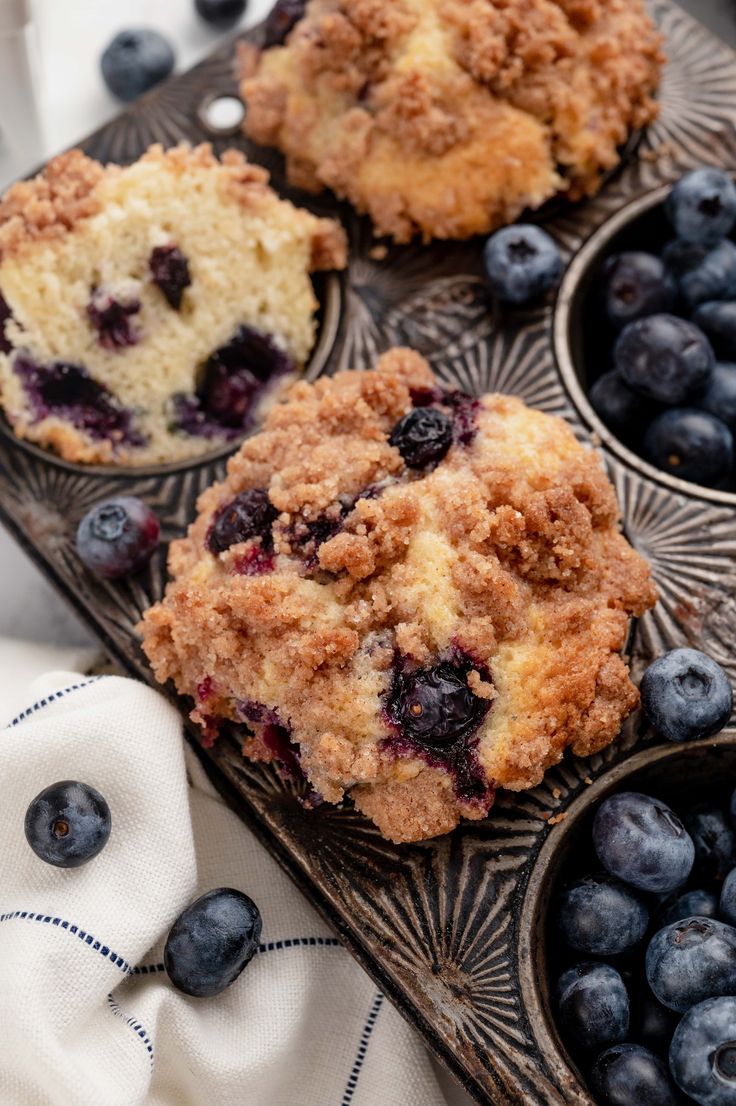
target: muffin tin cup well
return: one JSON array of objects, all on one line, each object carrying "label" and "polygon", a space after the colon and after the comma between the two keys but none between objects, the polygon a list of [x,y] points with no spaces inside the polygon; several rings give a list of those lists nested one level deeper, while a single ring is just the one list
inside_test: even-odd
[{"label": "muffin tin cup well", "polygon": [[[489,819],[465,824],[449,836],[412,846],[393,846],[350,808],[303,810],[297,785],[283,781],[273,767],[245,762],[235,734],[204,750],[195,730],[189,734],[218,787],[327,919],[387,996],[478,1102],[504,1106],[583,1106],[591,1101],[555,1035],[540,974],[544,953],[541,930],[550,873],[575,824],[576,812],[606,790],[642,738],[632,721],[612,747],[584,762],[568,756],[532,792],[499,794]],[[597,247],[584,246],[593,233],[608,241],[607,219],[697,163],[736,165],[736,57],[669,0],[654,0],[652,7],[665,36],[669,63],[660,98],[660,119],[641,136],[636,155],[609,180],[600,195],[587,203],[539,212],[570,264],[558,299],[511,312],[490,301],[481,276],[479,241],[379,249],[367,223],[328,194],[310,198],[288,187],[279,156],[233,136],[215,138],[216,151],[235,143],[270,170],[275,189],[297,202],[343,219],[351,241],[349,272],[337,278],[342,293],[325,363],[307,374],[373,366],[380,352],[397,343],[413,346],[427,357],[441,381],[470,392],[505,391],[568,420],[582,441],[596,428],[630,539],[652,563],[661,602],[634,627],[628,653],[636,673],[653,653],[685,643],[705,648],[736,677],[732,645],[736,614],[736,511],[730,500],[666,480],[617,445],[595,421],[561,338],[553,354],[553,335],[568,335],[569,315]],[[164,543],[182,534],[194,515],[198,494],[224,473],[225,455],[170,469],[98,471],[69,466],[0,432],[0,515],[16,537],[117,658],[135,677],[154,682],[134,632],[141,613],[165,590],[165,545],[141,575],[116,583],[97,580],[81,568],[73,546],[76,523],[101,498],[124,491],[144,498],[160,515]],[[101,160],[132,161],[152,142],[211,139],[198,110],[212,92],[237,94],[231,40],[198,66],[154,90],[83,144],[87,152]],[[189,706],[165,689],[185,715]],[[245,37],[258,42],[258,28]]]}]

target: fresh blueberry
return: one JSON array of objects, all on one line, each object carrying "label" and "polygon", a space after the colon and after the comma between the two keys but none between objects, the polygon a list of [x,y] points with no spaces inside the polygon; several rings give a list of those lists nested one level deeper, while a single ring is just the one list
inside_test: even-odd
[{"label": "fresh blueberry", "polygon": [[674,185],[665,202],[666,213],[677,235],[687,241],[712,246],[729,234],[736,220],[736,189],[729,174],[717,168],[702,167],[686,174]]},{"label": "fresh blueberry", "polygon": [[678,404],[706,386],[716,359],[704,334],[690,322],[669,314],[657,314],[637,320],[627,326],[618,338],[614,350],[614,360],[626,383],[635,391],[649,398],[665,404]]},{"label": "fresh blueberry", "polygon": [[708,337],[717,355],[725,360],[736,360],[736,301],[722,302],[712,302],[700,303],[693,314],[693,321]]},{"label": "fresh blueberry", "polygon": [[727,300],[736,294],[736,245],[726,238],[707,252],[700,263],[681,276],[678,283],[681,296],[690,308],[707,301]]},{"label": "fresh blueberry", "polygon": [[263,489],[248,489],[238,495],[218,511],[207,537],[207,545],[211,552],[216,555],[225,551],[232,546],[259,536],[266,547],[270,547],[272,541],[271,528],[278,514],[269,499],[267,491]]},{"label": "fresh blueberry", "polygon": [[661,927],[694,916],[714,918],[718,916],[718,897],[710,891],[702,889],[692,889],[664,902],[657,918]]},{"label": "fresh blueberry", "polygon": [[593,1088],[601,1102],[609,1106],[680,1106],[681,1098],[671,1079],[668,1067],[660,1057],[640,1045],[623,1043],[609,1048],[598,1057],[592,1069],[591,1080]]},{"label": "fresh blueberry", "polygon": [[467,666],[445,661],[431,667],[396,672],[388,697],[387,712],[390,721],[402,734],[418,744],[429,748],[450,745],[474,732],[488,711],[489,701],[473,694],[467,683]]},{"label": "fresh blueberry", "polygon": [[79,867],[93,858],[103,849],[109,838],[111,830],[111,815],[107,802],[94,787],[75,781],[61,781],[46,788],[35,797],[28,807],[25,818],[25,834],[30,847],[44,862],[58,867],[69,868]]},{"label": "fresh blueberry", "polygon": [[713,997],[695,1006],[685,1014],[675,1032],[670,1050],[670,1068],[677,1085],[700,1106],[733,1106],[736,1102],[736,997]]},{"label": "fresh blueberry", "polygon": [[175,56],[172,48],[167,39],[155,31],[143,28],[123,31],[116,35],[105,50],[101,59],[102,75],[109,90],[120,99],[126,102],[134,100],[170,75],[174,68]]},{"label": "fresh blueberry", "polygon": [[640,251],[629,251],[608,259],[604,271],[604,300],[606,315],[616,329],[620,329],[629,323],[645,316],[669,311],[673,308],[676,297],[676,287],[672,276],[661,259],[651,254]]},{"label": "fresh blueberry", "polygon": [[599,859],[608,872],[639,890],[654,892],[670,892],[681,886],[690,874],[694,859],[694,845],[680,819],[660,800],[635,792],[620,792],[605,799],[596,813],[593,826],[593,843]]},{"label": "fresh blueberry", "polygon": [[437,463],[446,455],[453,442],[453,423],[450,417],[440,410],[430,407],[420,407],[412,410],[402,417],[392,430],[388,442],[398,449],[406,465],[411,468],[420,468]]},{"label": "fresh blueberry", "polygon": [[636,1042],[655,1052],[666,1056],[673,1034],[678,1022],[678,1016],[658,1002],[652,995],[645,981],[643,986],[632,993],[630,1001],[631,1015],[630,1038]]},{"label": "fresh blueberry", "polygon": [[130,496],[119,496],[103,502],[90,509],[79,523],[76,539],[77,552],[83,563],[95,574],[110,579],[116,579],[136,572],[147,563],[159,543],[160,525],[155,513],[138,498]]},{"label": "fresh blueberry", "polygon": [[734,834],[723,811],[714,804],[706,802],[694,806],[684,815],[683,822],[694,843],[695,849],[695,865],[700,877],[717,881],[723,880],[734,863]]},{"label": "fresh blueberry", "polygon": [[590,389],[589,398],[594,409],[609,429],[618,437],[625,441],[631,441],[642,434],[649,420],[659,408],[630,389],[619,371],[613,369],[597,378]]},{"label": "fresh blueberry", "polygon": [[643,897],[608,874],[604,873],[579,879],[563,890],[558,901],[557,916],[558,929],[572,950],[595,956],[613,956],[631,949],[642,939],[648,926],[649,912]]},{"label": "fresh blueberry", "polygon": [[701,264],[708,252],[708,246],[695,244],[680,238],[676,238],[667,243],[663,249],[661,256],[667,270],[675,280],[676,284],[683,277]]},{"label": "fresh blueberry", "polygon": [[661,929],[652,939],[646,951],[645,968],[648,982],[657,999],[667,1007],[681,1013],[707,998],[736,993],[736,929],[715,919],[695,916],[675,922]]},{"label": "fresh blueberry", "polygon": [[159,287],[171,307],[176,310],[180,310],[184,290],[191,285],[191,278],[187,259],[178,247],[174,245],[167,245],[154,248],[149,258],[149,268],[153,282]]},{"label": "fresh blueberry", "polygon": [[726,876],[721,889],[720,898],[718,906],[719,911],[723,919],[732,926],[736,926],[736,868],[733,868]]},{"label": "fresh blueberry", "polygon": [[305,13],[307,0],[276,0],[266,20],[264,32],[264,48],[269,48],[283,44],[293,28],[303,17]]},{"label": "fresh blueberry", "polygon": [[499,230],[488,239],[484,247],[483,258],[486,277],[491,292],[504,302],[518,305],[525,304],[541,296],[557,283],[562,269],[562,262],[559,250],[553,239],[542,229],[532,224],[516,224]]},{"label": "fresh blueberry", "polygon": [[732,471],[734,458],[734,437],[725,422],[708,412],[691,407],[669,409],[657,416],[650,425],[644,436],[644,454],[651,463],[661,470],[682,479],[707,486],[715,486],[723,482]]},{"label": "fresh blueberry", "polygon": [[714,415],[727,425],[733,434],[736,430],[736,363],[717,362],[709,381],[704,390],[692,399],[693,405]]},{"label": "fresh blueberry", "polygon": [[642,708],[648,720],[658,733],[669,740],[679,742],[709,737],[720,731],[729,719],[733,703],[732,688],[724,670],[714,661],[700,651],[689,648],[679,648],[662,655],[649,666],[641,679]]},{"label": "fresh blueberry", "polygon": [[729,814],[733,825],[736,826],[736,789],[732,794],[730,799],[729,806]]},{"label": "fresh blueberry", "polygon": [[195,8],[199,16],[206,22],[219,30],[224,30],[234,26],[240,20],[246,9],[246,0],[195,0]]},{"label": "fresh blueberry", "polygon": [[123,303],[101,289],[94,289],[87,310],[87,315],[91,324],[98,333],[100,345],[108,351],[133,346],[139,341],[139,334],[131,324],[131,318],[140,312],[141,302],[136,299]]},{"label": "fresh blueberry", "polygon": [[608,964],[589,962],[580,964],[564,972],[558,982],[556,992],[560,1026],[565,1038],[572,1048],[588,1053],[597,1052],[609,1046],[624,1041],[629,1029],[629,999],[621,974]]},{"label": "fresh blueberry", "polygon": [[164,950],[164,964],[170,980],[179,991],[194,997],[206,997],[217,995],[235,981],[257,951],[261,930],[261,914],[251,898],[242,892],[231,888],[220,888],[208,892],[193,902],[174,923],[167,938]]}]

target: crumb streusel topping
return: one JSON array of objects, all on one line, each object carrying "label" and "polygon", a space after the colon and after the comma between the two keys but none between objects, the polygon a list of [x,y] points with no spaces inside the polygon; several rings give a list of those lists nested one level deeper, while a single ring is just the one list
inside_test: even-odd
[{"label": "crumb streusel topping", "polygon": [[242,89],[248,105],[245,130],[258,143],[276,146],[285,153],[290,181],[312,191],[327,186],[372,217],[377,232],[404,242],[418,233],[424,238],[461,238],[490,231],[563,191],[572,199],[596,193],[604,174],[619,162],[619,149],[631,131],[644,126],[657,114],[654,99],[663,60],[660,39],[641,0],[310,0],[305,4],[282,0],[303,15],[287,32],[285,43],[259,52],[245,45],[241,55]]},{"label": "crumb streusel topping", "polygon": [[424,359],[409,349],[393,349],[369,372],[348,372],[311,384],[298,382],[229,463],[227,480],[205,491],[187,537],[172,544],[167,597],[148,611],[141,626],[144,648],[159,680],[173,679],[179,691],[194,699],[192,716],[212,739],[225,719],[242,727],[244,754],[303,773],[321,799],[337,803],[346,795],[394,841],[419,840],[451,830],[461,818],[483,818],[498,787],[521,789],[535,785],[568,747],[585,756],[610,743],[639,699],[621,655],[630,616],[642,613],[656,599],[648,567],[621,535],[615,494],[596,455],[579,444],[564,421],[529,409],[517,398],[490,394],[478,400],[439,388]]}]

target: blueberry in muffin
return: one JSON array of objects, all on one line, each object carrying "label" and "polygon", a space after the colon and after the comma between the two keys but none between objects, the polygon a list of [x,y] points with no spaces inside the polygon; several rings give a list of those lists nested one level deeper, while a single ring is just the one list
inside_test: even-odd
[{"label": "blueberry in muffin", "polygon": [[349,797],[388,837],[400,843],[448,832],[463,818],[483,819],[498,787],[521,789],[536,785],[569,745],[580,756],[599,750],[612,740],[639,699],[620,654],[630,616],[641,613],[655,601],[648,567],[621,535],[614,491],[594,453],[583,447],[563,420],[530,409],[514,396],[487,395],[477,399],[439,385],[421,355],[396,348],[381,357],[375,369],[295,384],[229,462],[227,479],[200,496],[198,519],[170,551],[171,580],[164,600],[147,611],[141,626],[144,648],[159,681],[170,679],[194,701],[192,716],[212,739],[224,721],[241,729],[244,754],[305,775],[314,792],[330,803]]},{"label": "blueberry in muffin", "polygon": [[37,178],[14,185],[0,202],[0,402],[17,435],[53,449],[70,462],[108,462],[129,465],[181,460],[241,436],[277,387],[304,365],[314,344],[316,299],[309,273],[345,265],[345,237],[339,225],[280,200],[268,186],[268,175],[232,149],[217,160],[208,146],[167,150],[154,146],[133,166],[102,166],[77,150],[54,159]]},{"label": "blueberry in muffin", "polygon": [[254,141],[282,150],[292,184],[311,190],[327,187],[371,217],[378,232],[403,242],[418,234],[425,238],[464,238],[498,228],[561,192],[574,199],[594,194],[620,158],[619,150],[631,131],[647,125],[657,113],[654,99],[662,63],[660,39],[640,0],[311,0],[278,0],[266,24],[262,50],[246,45],[241,50],[242,91],[248,107],[243,126]]}]

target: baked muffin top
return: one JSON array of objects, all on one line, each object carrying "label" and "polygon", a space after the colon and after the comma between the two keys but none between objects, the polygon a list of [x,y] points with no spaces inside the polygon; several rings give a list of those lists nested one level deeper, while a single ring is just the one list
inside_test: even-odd
[{"label": "baked muffin top", "polygon": [[604,174],[619,162],[619,149],[631,131],[647,124],[657,112],[652,97],[658,85],[662,60],[660,39],[640,0],[308,0],[279,0],[267,24],[265,51],[244,46],[241,61],[247,132],[258,143],[276,146],[285,153],[291,182],[312,191],[327,186],[372,217],[376,231],[403,243],[412,237],[465,238],[514,220],[525,208],[536,208],[560,191],[573,200],[597,192]]},{"label": "baked muffin top", "polygon": [[194,701],[193,717],[213,739],[224,719],[242,727],[245,753],[301,771],[321,798],[335,803],[347,795],[394,841],[417,840],[448,831],[462,818],[483,818],[498,786],[520,789],[535,785],[568,747],[585,756],[612,741],[638,698],[620,654],[630,615],[639,614],[655,601],[648,566],[621,536],[615,495],[596,454],[580,445],[564,421],[529,409],[517,398],[491,394],[478,399],[441,389],[421,356],[405,348],[382,356],[374,372],[348,372],[310,384],[298,382],[229,463],[227,480],[202,494],[197,521],[169,553],[172,578],[165,599],[148,611],[142,624],[143,645],[159,681],[170,679]]}]

